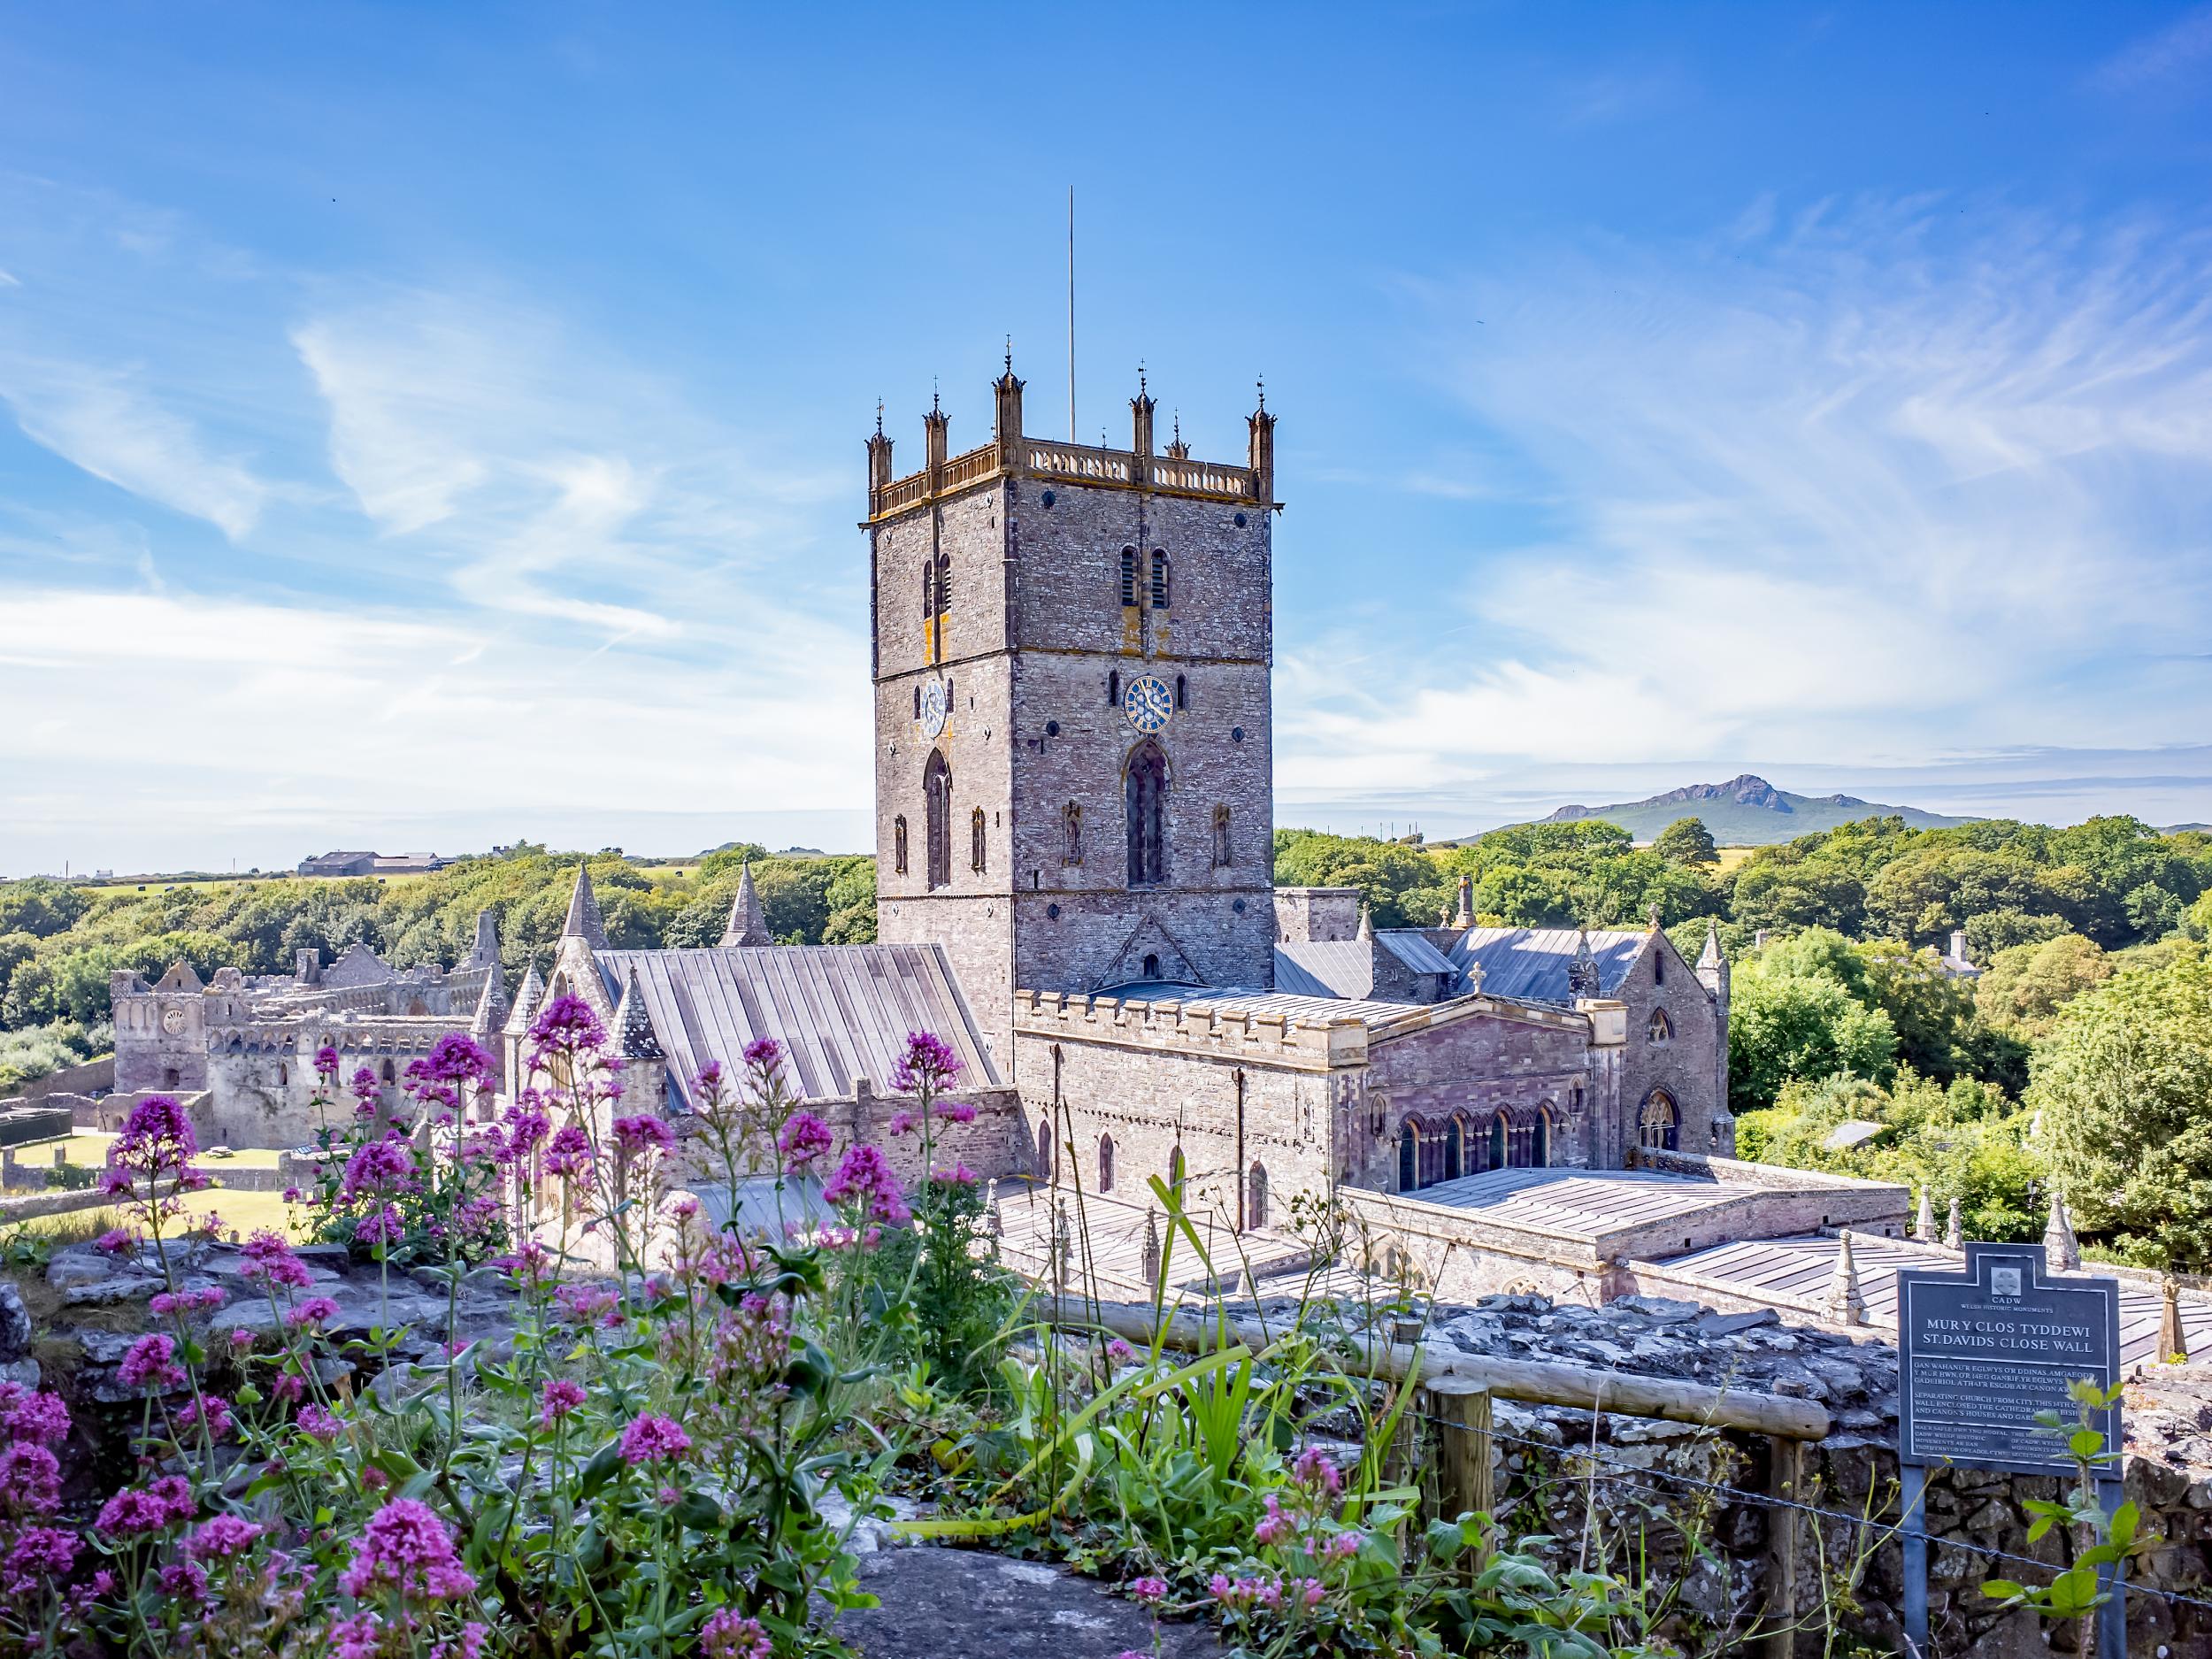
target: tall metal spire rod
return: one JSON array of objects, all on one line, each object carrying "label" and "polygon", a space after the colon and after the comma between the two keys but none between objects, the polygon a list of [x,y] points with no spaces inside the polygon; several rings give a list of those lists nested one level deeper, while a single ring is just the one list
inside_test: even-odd
[{"label": "tall metal spire rod", "polygon": [[1074,187],[1070,185],[1068,201],[1068,398],[1069,439],[1071,444],[1077,443],[1075,378],[1075,239]]}]

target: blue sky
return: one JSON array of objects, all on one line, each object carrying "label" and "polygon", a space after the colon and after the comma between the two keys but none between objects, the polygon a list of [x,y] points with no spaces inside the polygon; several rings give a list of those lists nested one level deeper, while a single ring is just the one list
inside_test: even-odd
[{"label": "blue sky", "polygon": [[733,837],[858,848],[869,788],[861,441],[881,396],[906,469],[935,379],[963,448],[987,434],[988,380],[1010,331],[1038,425],[1063,419],[1064,189],[1079,192],[1079,426],[1123,442],[1138,361],[1200,455],[1235,458],[1258,374],[1280,419],[1277,585],[1279,819],[1448,833],[1755,769],[1787,788],[2063,820],[2103,809],[2212,819],[2212,8],[2110,5],[915,8],[166,5],[0,12],[0,871],[284,864],[331,844],[452,850],[517,837],[680,852]]}]

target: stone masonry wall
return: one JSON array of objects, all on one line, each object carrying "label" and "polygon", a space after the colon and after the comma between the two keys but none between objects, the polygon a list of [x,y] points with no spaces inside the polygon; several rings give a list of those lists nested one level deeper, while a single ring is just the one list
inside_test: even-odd
[{"label": "stone masonry wall", "polygon": [[[1640,953],[1612,995],[1626,1005],[1626,1026],[1618,1113],[1601,1122],[1591,1163],[1608,1169],[1623,1167],[1627,1149],[1636,1146],[1642,1107],[1655,1090],[1663,1089],[1676,1103],[1681,1117],[1678,1146],[1686,1153],[1732,1152],[1732,1124],[1724,1098],[1716,1098],[1717,1050],[1725,1041],[1714,1000],[1662,932]],[[1650,1028],[1654,1011],[1664,1011],[1671,1033],[1663,1041],[1653,1041]]]}]

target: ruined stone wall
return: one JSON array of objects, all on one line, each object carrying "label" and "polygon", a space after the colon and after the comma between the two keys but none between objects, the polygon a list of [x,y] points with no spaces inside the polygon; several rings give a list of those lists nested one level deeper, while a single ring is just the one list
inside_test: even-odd
[{"label": "ruined stone wall", "polygon": [[1356,887],[1277,887],[1273,895],[1279,942],[1341,942],[1355,939],[1363,900],[1362,890]]}]

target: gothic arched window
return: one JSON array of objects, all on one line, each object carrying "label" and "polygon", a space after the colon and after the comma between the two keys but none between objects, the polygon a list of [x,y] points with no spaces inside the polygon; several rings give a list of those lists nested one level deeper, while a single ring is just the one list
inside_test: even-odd
[{"label": "gothic arched window", "polygon": [[1179,674],[1176,676],[1174,688],[1174,705],[1177,710],[1185,710],[1187,707],[1187,676]]},{"label": "gothic arched window", "polygon": [[1133,546],[1125,546],[1121,552],[1120,577],[1121,588],[1121,603],[1125,608],[1134,608],[1139,603],[1137,590],[1137,551]]},{"label": "gothic arched window", "polygon": [[1212,863],[1216,868],[1227,868],[1233,864],[1233,852],[1231,841],[1231,813],[1228,805],[1216,805],[1213,816],[1213,842]]},{"label": "gothic arched window", "polygon": [[1652,1044],[1663,1046],[1670,1042],[1673,1035],[1671,1024],[1663,1010],[1654,1010],[1648,1024],[1648,1040]]},{"label": "gothic arched window", "polygon": [[1443,1164],[1443,1179],[1448,1181],[1459,1179],[1464,1172],[1465,1121],[1463,1116],[1455,1114],[1446,1125]]},{"label": "gothic arched window", "polygon": [[904,874],[908,872],[909,863],[908,824],[904,814],[895,816],[894,823],[894,854],[895,873]]},{"label": "gothic arched window", "polygon": [[1509,1167],[1509,1134],[1508,1120],[1503,1112],[1498,1112],[1492,1118],[1488,1138],[1489,1157],[1488,1168],[1494,1170]]},{"label": "gothic arched window", "polygon": [[986,814],[980,806],[972,809],[971,818],[971,866],[972,871],[979,873],[985,871],[987,860]]},{"label": "gothic arched window", "polygon": [[1106,703],[1110,708],[1118,707],[1120,702],[1120,682],[1118,670],[1110,671]]},{"label": "gothic arched window", "polygon": [[1531,1148],[1531,1164],[1535,1167],[1548,1167],[1551,1160],[1552,1110],[1548,1102],[1539,1109],[1532,1131]]},{"label": "gothic arched window", "polygon": [[925,628],[925,639],[931,638],[937,612],[935,565],[933,559],[925,558],[921,572],[921,615]]},{"label": "gothic arched window", "polygon": [[949,612],[951,557],[949,549],[940,550],[935,560],[935,616],[939,625],[941,640],[944,625]]},{"label": "gothic arched window", "polygon": [[927,887],[933,890],[950,884],[951,777],[949,766],[941,750],[933,750],[926,767],[924,780],[926,809],[926,873]]},{"label": "gothic arched window", "polygon": [[1148,741],[1136,747],[1128,762],[1125,781],[1127,858],[1127,884],[1133,887],[1161,885],[1167,880],[1168,869],[1167,801],[1169,779],[1165,755],[1156,743]]},{"label": "gothic arched window", "polygon": [[1399,1136],[1398,1155],[1398,1191],[1409,1192],[1418,1189],[1419,1132],[1415,1121],[1408,1119],[1402,1125]]},{"label": "gothic arched window", "polygon": [[1111,1193],[1114,1180],[1114,1146],[1110,1135],[1102,1135],[1099,1144],[1097,1161],[1097,1190],[1102,1194]]},{"label": "gothic arched window", "polygon": [[1680,1114],[1671,1095],[1664,1089],[1655,1089],[1646,1099],[1640,1116],[1639,1141],[1646,1148],[1671,1151],[1678,1149]]},{"label": "gothic arched window", "polygon": [[1050,1182],[1055,1172],[1055,1142],[1051,1125],[1048,1121],[1040,1121],[1036,1133],[1035,1172],[1037,1179]]},{"label": "gothic arched window", "polygon": [[1079,865],[1081,862],[1081,809],[1079,803],[1070,801],[1064,808],[1064,864],[1070,865]]},{"label": "gothic arched window", "polygon": [[1170,569],[1168,557],[1164,549],[1154,549],[1151,555],[1150,578],[1151,606],[1155,611],[1170,608]]},{"label": "gothic arched window", "polygon": [[1269,1183],[1264,1166],[1256,1162],[1251,1167],[1248,1179],[1248,1195],[1246,1224],[1248,1228],[1265,1228],[1269,1220]]}]

